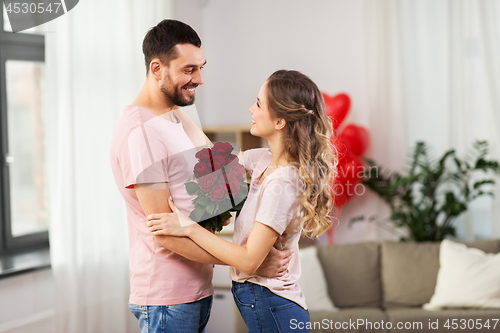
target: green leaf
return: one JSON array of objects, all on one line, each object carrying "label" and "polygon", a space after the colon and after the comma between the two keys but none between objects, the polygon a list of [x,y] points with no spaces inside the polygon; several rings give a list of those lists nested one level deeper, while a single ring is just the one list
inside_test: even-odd
[{"label": "green leaf", "polygon": [[201,206],[196,206],[189,216],[190,219],[196,222],[200,222],[203,215],[204,215],[205,211],[205,209]]},{"label": "green leaf", "polygon": [[489,179],[491,180],[487,180],[479,181],[475,183],[474,182],[473,188],[476,189],[477,189],[483,185],[488,184],[493,184],[494,186],[495,182],[496,181]]},{"label": "green leaf", "polygon": [[446,202],[447,204],[451,204],[456,201],[455,196],[453,192],[447,192],[445,198],[446,198]]},{"label": "green leaf", "polygon": [[229,211],[232,207],[232,206],[229,200],[224,200],[226,201],[221,202],[217,205],[217,209],[216,211],[220,213],[221,212],[225,212]]},{"label": "green leaf", "polygon": [[462,162],[456,157],[454,157],[454,160],[456,165],[459,170],[461,170],[462,164]]},{"label": "green leaf", "polygon": [[200,189],[199,185],[195,182],[187,182],[189,183],[185,183],[186,191],[187,189],[188,194],[194,194]]},{"label": "green leaf", "polygon": [[231,213],[230,213],[227,211],[218,216],[220,217],[222,221],[225,221],[231,218],[232,217]]},{"label": "green leaf", "polygon": [[210,219],[206,219],[198,224],[201,225],[199,226],[211,228],[214,229],[216,228],[215,223],[216,225],[216,220],[213,218],[208,218]]},{"label": "green leaf", "polygon": [[216,207],[216,203],[212,201],[210,201],[206,206],[205,208],[206,210],[209,214],[213,214]]},{"label": "green leaf", "polygon": [[205,196],[199,196],[196,200],[197,203],[202,206],[206,206],[208,204],[209,200],[209,198]]}]

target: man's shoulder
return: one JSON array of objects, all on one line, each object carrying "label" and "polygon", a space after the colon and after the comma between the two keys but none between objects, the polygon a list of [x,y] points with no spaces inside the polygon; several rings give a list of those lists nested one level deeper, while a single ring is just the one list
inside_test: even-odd
[{"label": "man's shoulder", "polygon": [[131,105],[128,106],[124,107],[122,114],[119,119],[115,128],[111,143],[111,155],[120,155],[120,151],[128,147],[131,136],[137,136],[138,130],[140,130],[144,118],[141,114],[141,108]]},{"label": "man's shoulder", "polygon": [[149,132],[156,132],[158,127],[154,124],[157,117],[146,109],[142,107],[134,105],[130,105],[125,107],[122,114],[117,123],[114,134],[114,138],[117,138],[122,140],[127,138],[133,133],[138,131],[142,131],[146,130],[150,134]]},{"label": "man's shoulder", "polygon": [[140,106],[134,105],[129,105],[124,107],[123,111],[118,123],[117,127],[124,128],[134,128],[141,125],[146,124],[156,116],[150,112],[146,109]]}]

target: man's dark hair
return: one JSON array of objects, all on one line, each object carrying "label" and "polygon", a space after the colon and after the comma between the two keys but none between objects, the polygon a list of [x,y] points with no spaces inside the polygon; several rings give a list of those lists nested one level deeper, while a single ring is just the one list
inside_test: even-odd
[{"label": "man's dark hair", "polygon": [[201,47],[201,41],[195,30],[185,23],[175,20],[165,19],[149,30],[144,38],[142,48],[145,57],[146,73],[149,73],[149,65],[152,59],[157,58],[164,64],[168,65],[170,61],[177,57],[177,52],[175,48],[176,44],[191,44],[197,47]]}]

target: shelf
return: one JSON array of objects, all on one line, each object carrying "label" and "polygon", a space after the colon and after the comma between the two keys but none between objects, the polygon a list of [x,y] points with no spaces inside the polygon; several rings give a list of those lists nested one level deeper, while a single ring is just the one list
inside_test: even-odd
[{"label": "shelf", "polygon": [[244,151],[250,149],[265,147],[267,144],[264,139],[251,135],[250,132],[251,126],[247,125],[225,125],[221,126],[204,126],[203,131],[212,142],[223,141],[234,143],[238,145]]}]

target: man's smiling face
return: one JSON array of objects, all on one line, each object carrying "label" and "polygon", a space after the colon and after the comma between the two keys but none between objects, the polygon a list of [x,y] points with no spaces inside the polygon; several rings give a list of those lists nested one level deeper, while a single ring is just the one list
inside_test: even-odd
[{"label": "man's smiling face", "polygon": [[174,105],[181,106],[185,106],[193,104],[195,100],[195,90],[197,86],[203,84],[202,69],[206,62],[202,50],[194,45],[188,44],[178,44],[176,47],[177,57],[171,60],[168,66],[165,66],[160,85],[160,89],[164,94]]}]

